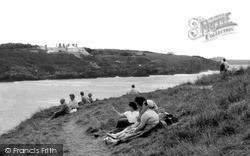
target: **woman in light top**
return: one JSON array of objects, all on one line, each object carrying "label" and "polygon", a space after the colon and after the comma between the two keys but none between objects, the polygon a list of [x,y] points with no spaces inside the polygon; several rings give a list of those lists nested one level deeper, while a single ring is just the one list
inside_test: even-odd
[{"label": "woman in light top", "polygon": [[[104,139],[106,143],[108,143],[117,144],[119,140],[124,140],[129,137],[134,135],[139,132],[143,132],[144,130],[148,130],[153,127],[157,125],[159,122],[159,115],[152,109],[155,107],[153,103],[150,101],[147,101],[143,102],[143,110],[145,110],[141,117],[140,122],[136,122],[136,123],[132,125],[120,132],[115,134],[106,134],[110,137],[108,137]],[[147,103],[148,102],[150,103]]]},{"label": "woman in light top", "polygon": [[118,120],[116,128],[121,128],[121,129],[126,127],[136,122],[137,120],[138,115],[139,117],[139,111],[137,111],[137,104],[134,102],[130,102],[129,105],[130,110],[123,113],[118,112],[113,106],[112,108],[118,115],[120,119]]},{"label": "woman in light top", "polygon": [[76,112],[79,107],[79,106],[76,100],[75,99],[75,95],[73,94],[68,95],[70,96],[70,100],[68,104],[68,105],[70,109],[70,113],[72,113]]}]

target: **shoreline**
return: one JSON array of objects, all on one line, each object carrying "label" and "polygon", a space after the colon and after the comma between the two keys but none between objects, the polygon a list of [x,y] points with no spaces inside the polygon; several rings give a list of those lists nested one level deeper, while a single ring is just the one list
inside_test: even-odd
[{"label": "shoreline", "polygon": [[156,74],[137,76],[111,76],[95,77],[79,78],[64,78],[60,79],[62,78],[56,79],[44,79],[28,80],[29,79],[25,80],[0,80],[0,83],[6,83],[19,82],[32,81],[36,81],[53,80],[75,80],[80,79],[78,80],[83,79],[90,79],[107,78],[118,78],[116,77],[122,78],[126,78],[133,77],[138,78],[142,77],[159,76],[169,76],[167,75],[171,76],[180,75],[193,74],[197,74],[209,72],[216,72],[219,70],[214,70],[210,69],[212,70],[202,70],[198,72],[188,73],[182,73],[166,74]]}]

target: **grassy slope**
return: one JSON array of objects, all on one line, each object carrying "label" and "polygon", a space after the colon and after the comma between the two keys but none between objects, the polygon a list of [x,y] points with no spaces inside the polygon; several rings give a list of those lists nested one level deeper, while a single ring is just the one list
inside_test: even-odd
[{"label": "grassy slope", "polygon": [[[169,112],[180,118],[180,122],[176,125],[170,126],[164,129],[160,129],[152,133],[146,138],[139,138],[127,143],[114,147],[107,147],[110,152],[115,155],[185,155],[246,155],[250,153],[250,108],[249,104],[250,100],[250,69],[248,68],[244,74],[240,72],[232,74],[225,79],[222,79],[221,75],[213,75],[199,79],[195,85],[186,84],[165,90],[160,90],[153,92],[142,94],[141,95],[156,102],[159,106],[164,108]],[[1,136],[0,143],[62,143],[67,147],[63,150],[70,155],[70,150],[66,144],[63,134],[63,127],[70,122],[74,122],[79,129],[83,129],[83,133],[93,136],[93,141],[101,138],[104,134],[115,126],[116,117],[110,106],[113,105],[121,112],[126,110],[128,102],[133,100],[135,96],[129,95],[125,95],[118,98],[111,98],[96,102],[92,105],[85,106],[81,110],[74,114],[59,118],[49,122],[46,121],[57,108],[55,107],[35,113],[32,118],[22,123],[13,130]],[[200,85],[213,85],[213,90],[199,88]]]},{"label": "grassy slope", "polygon": [[122,50],[92,50],[93,56],[83,56],[78,58],[71,54],[59,53],[61,54],[47,54],[43,52],[35,53],[29,52],[29,49],[0,49],[0,81],[27,80],[50,79],[84,78],[101,77],[126,76],[144,76],[156,74],[165,74],[188,73],[197,73],[206,70],[218,69],[219,63],[200,57],[181,56],[173,55],[160,54],[148,52],[144,52],[145,55],[141,56],[135,55],[136,51]]}]

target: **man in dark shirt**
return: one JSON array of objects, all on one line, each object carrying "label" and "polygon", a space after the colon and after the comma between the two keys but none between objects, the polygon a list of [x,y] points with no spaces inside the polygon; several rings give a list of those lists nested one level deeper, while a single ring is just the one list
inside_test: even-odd
[{"label": "man in dark shirt", "polygon": [[53,116],[49,119],[51,120],[60,116],[62,116],[66,114],[69,114],[69,110],[70,111],[68,106],[65,101],[65,99],[61,99],[60,101],[61,105],[61,109],[53,114]]}]

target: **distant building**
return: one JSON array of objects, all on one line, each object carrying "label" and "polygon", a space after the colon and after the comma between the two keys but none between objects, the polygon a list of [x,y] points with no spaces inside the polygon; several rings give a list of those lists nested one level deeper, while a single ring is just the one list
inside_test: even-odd
[{"label": "distant building", "polygon": [[59,52],[59,49],[55,48],[48,48],[47,51],[47,53],[55,53]]},{"label": "distant building", "polygon": [[47,53],[57,53],[61,52],[75,54],[77,56],[81,55],[79,54],[86,55],[84,56],[90,55],[85,49],[84,47],[78,47],[78,45],[76,44],[72,44],[58,43],[60,44],[56,45],[56,47],[47,47],[46,45],[44,46],[40,46],[40,48],[47,51]]},{"label": "distant building", "polygon": [[47,51],[48,50],[47,45],[43,46],[40,46],[40,49]]},{"label": "distant building", "polygon": [[80,49],[79,48],[74,45],[76,44],[74,44],[67,46],[67,47],[66,51],[70,53],[79,53],[80,51]]}]

